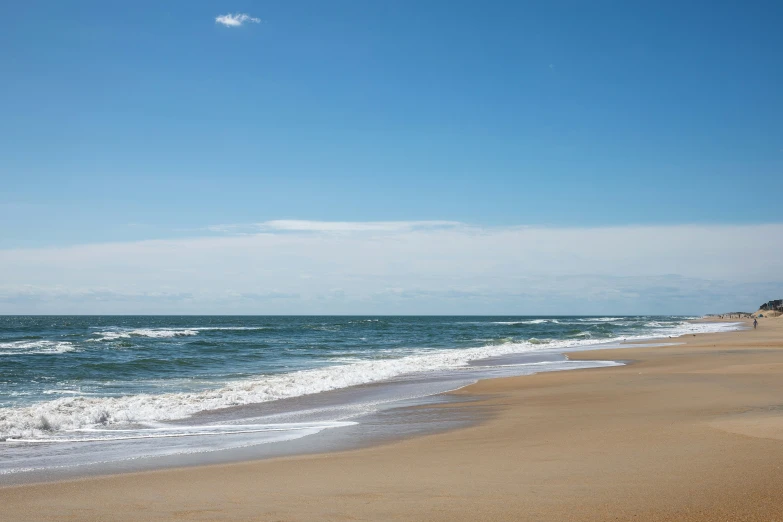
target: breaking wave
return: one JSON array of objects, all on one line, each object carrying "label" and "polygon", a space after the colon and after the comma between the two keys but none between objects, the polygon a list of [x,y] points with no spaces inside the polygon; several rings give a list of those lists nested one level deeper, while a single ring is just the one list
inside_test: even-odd
[{"label": "breaking wave", "polygon": [[71,342],[65,341],[37,340],[31,341],[22,341],[0,342],[0,355],[59,354],[73,351],[77,349]]},{"label": "breaking wave", "polygon": [[92,333],[97,337],[90,340],[94,342],[101,341],[111,341],[119,339],[126,339],[135,337],[158,338],[169,338],[195,336],[204,331],[253,331],[270,329],[268,327],[191,327],[187,328],[160,328],[110,329],[100,330]]}]

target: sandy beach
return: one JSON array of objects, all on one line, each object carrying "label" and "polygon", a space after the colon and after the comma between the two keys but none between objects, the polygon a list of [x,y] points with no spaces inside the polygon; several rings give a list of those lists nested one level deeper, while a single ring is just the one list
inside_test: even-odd
[{"label": "sandy beach", "polygon": [[626,366],[486,380],[454,393],[471,395],[479,400],[453,405],[487,418],[473,427],[353,451],[233,464],[138,473],[0,489],[0,520],[542,520],[604,520],[772,521],[783,518],[783,319],[761,319],[759,329],[679,338],[674,346],[643,346],[574,353],[572,359],[611,359],[628,361]]}]

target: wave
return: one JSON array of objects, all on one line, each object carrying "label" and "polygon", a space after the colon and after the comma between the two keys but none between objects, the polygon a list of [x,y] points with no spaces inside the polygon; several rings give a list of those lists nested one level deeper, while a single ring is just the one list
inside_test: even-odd
[{"label": "wave", "polygon": [[22,341],[0,342],[0,355],[19,355],[42,354],[60,354],[76,350],[76,348],[71,342],[65,341],[36,340],[34,341]]},{"label": "wave", "polygon": [[223,326],[219,327],[198,327],[176,328],[146,328],[110,329],[93,332],[94,336],[101,336],[90,340],[91,342],[112,341],[119,339],[126,339],[134,337],[161,338],[170,338],[191,336],[195,336],[204,331],[257,331],[271,329],[271,327],[238,327]]},{"label": "wave", "polygon": [[199,412],[313,394],[391,379],[406,374],[433,372],[462,367],[474,360],[544,349],[578,349],[601,343],[624,340],[658,338],[677,335],[731,330],[739,328],[739,323],[713,323],[697,324],[681,323],[668,329],[659,329],[653,334],[611,339],[574,339],[549,342],[543,347],[532,342],[510,342],[471,348],[436,350],[389,358],[366,360],[281,374],[262,376],[229,383],[219,388],[192,392],[165,393],[156,395],[142,394],[119,397],[91,397],[81,396],[63,397],[24,407],[0,409],[0,438],[50,438],[54,433],[93,427],[116,427],[128,424],[183,419]]},{"label": "wave", "polygon": [[534,324],[541,324],[545,323],[560,324],[560,322],[556,319],[535,319],[531,320],[511,321],[497,321],[490,323],[497,325],[511,325]]},{"label": "wave", "polygon": [[92,334],[102,336],[90,341],[108,341],[136,337],[161,338],[167,338],[191,336],[198,335],[200,331],[221,330],[232,331],[253,330],[251,331],[267,329],[266,327],[192,327],[188,328],[178,328],[174,329],[164,328],[145,328],[131,329],[109,330],[95,332]]},{"label": "wave", "polygon": [[94,335],[99,335],[100,337],[89,340],[94,342],[103,341],[111,341],[119,339],[125,339],[135,337],[162,338],[169,338],[187,336],[193,336],[198,335],[198,330],[191,328],[185,329],[134,329],[94,332]]},{"label": "wave", "polygon": [[268,326],[219,326],[214,327],[193,327],[188,329],[200,331],[257,331],[274,329],[274,327]]}]

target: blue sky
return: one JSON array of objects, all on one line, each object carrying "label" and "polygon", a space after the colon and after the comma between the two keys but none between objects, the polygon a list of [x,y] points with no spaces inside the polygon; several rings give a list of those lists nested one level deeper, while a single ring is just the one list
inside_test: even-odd
[{"label": "blue sky", "polygon": [[[255,224],[278,220],[348,223],[446,221],[497,233],[522,225],[555,229],[759,225],[780,222],[783,156],[783,6],[778,2],[376,2],[57,2],[32,1],[0,6],[5,23],[0,35],[0,140],[4,148],[0,160],[0,257],[16,252],[157,240],[213,239],[260,232]],[[0,283],[7,297],[49,292],[46,310],[87,310],[53,294],[52,285],[70,289],[67,276],[45,288],[38,274],[5,270]],[[80,282],[73,292],[114,291],[110,279]],[[215,22],[217,16],[235,13],[260,19],[231,27]],[[518,295],[498,302],[511,311],[532,308]],[[727,276],[740,268],[727,262],[720,278],[727,285],[752,283]],[[398,288],[403,275],[389,271],[387,287]],[[261,288],[256,295],[298,293]],[[263,310],[235,303],[224,310]],[[688,306],[700,310],[708,305],[695,297]],[[119,268],[112,273],[117,282],[129,276]],[[452,282],[436,291],[460,291]],[[366,307],[354,299],[345,311]],[[654,307],[676,306],[664,298]],[[674,264],[667,274],[683,272]]]}]

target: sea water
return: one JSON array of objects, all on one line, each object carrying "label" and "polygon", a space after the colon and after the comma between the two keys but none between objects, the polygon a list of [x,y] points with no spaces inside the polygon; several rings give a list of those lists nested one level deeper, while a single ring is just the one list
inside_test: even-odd
[{"label": "sea water", "polygon": [[606,343],[644,339],[666,339],[686,334],[738,329],[738,323],[692,323],[675,316],[613,317],[448,317],[180,316],[0,316],[0,477],[137,460],[245,449],[244,456],[272,455],[280,444],[327,432],[341,433],[344,439],[366,439],[370,432],[381,438],[387,431],[407,432],[413,423],[389,412],[484,378],[620,364],[612,361],[569,361],[562,353]]}]

